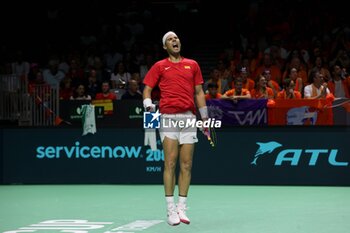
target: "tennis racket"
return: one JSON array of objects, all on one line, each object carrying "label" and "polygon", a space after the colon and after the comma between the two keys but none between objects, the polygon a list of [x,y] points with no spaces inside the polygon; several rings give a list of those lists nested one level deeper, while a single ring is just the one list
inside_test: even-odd
[{"label": "tennis racket", "polygon": [[211,146],[214,147],[217,145],[217,140],[216,133],[214,128],[207,128],[203,130],[203,133],[207,138]]}]

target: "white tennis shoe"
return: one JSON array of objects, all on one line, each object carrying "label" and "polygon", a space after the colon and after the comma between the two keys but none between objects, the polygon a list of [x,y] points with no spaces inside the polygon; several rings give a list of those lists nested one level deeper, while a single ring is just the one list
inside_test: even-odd
[{"label": "white tennis shoe", "polygon": [[167,211],[167,223],[172,226],[179,225],[180,223],[180,219],[177,211],[176,208],[175,204],[170,204],[169,206],[168,204]]},{"label": "white tennis shoe", "polygon": [[190,219],[187,217],[186,212],[187,208],[186,205],[182,204],[179,203],[177,207],[177,210],[180,221],[185,224],[190,224]]}]

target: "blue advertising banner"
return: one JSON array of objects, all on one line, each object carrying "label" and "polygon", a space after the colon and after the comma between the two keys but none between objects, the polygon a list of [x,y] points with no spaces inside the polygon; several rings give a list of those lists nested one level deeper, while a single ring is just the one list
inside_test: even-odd
[{"label": "blue advertising banner", "polygon": [[161,175],[153,175],[162,171],[163,157],[161,148],[155,151],[151,151],[148,146],[143,146],[143,130],[129,129],[97,129],[97,134],[82,136],[82,129],[22,129],[4,130],[4,138],[3,142],[4,148],[3,155],[4,167],[3,171],[4,175],[3,179],[5,183],[118,183],[161,183]]},{"label": "blue advertising banner", "polygon": [[[199,142],[196,146],[194,157],[192,179],[192,184],[289,185],[329,185],[350,186],[350,149],[349,145],[350,131],[348,127],[315,127],[311,128],[297,127],[234,127],[229,129],[217,130],[217,145],[213,148],[204,136],[198,133]],[[81,136],[82,129],[3,129],[2,151],[1,155],[3,184],[106,184],[110,183],[121,184],[162,184],[164,154],[159,140],[155,151],[144,145],[144,135],[142,129],[98,129],[96,134]]]},{"label": "blue advertising banner", "polygon": [[202,184],[214,184],[218,183],[222,184],[279,185],[350,185],[350,148],[348,144],[348,138],[350,134],[349,128],[333,127],[314,128],[278,127],[248,127],[244,128],[240,127],[236,127],[229,130],[221,131],[217,133],[218,140],[217,147],[212,149],[205,145],[196,152],[196,161],[194,161],[194,169],[193,180]]}]

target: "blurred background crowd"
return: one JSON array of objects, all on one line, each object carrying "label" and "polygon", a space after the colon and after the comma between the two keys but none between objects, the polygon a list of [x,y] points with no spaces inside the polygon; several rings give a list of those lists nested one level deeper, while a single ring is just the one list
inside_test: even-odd
[{"label": "blurred background crowd", "polygon": [[347,72],[350,68],[350,32],[348,11],[341,3],[316,0],[286,0],[276,1],[266,0],[236,1],[232,3],[225,3],[196,0],[180,1],[130,1],[104,2],[93,0],[75,5],[58,1],[47,2],[45,7],[21,6],[13,4],[1,17],[3,34],[0,54],[0,74],[15,74],[28,81],[28,86],[32,85],[43,84],[59,88],[59,99],[86,99],[105,98],[118,99],[127,98],[136,99],[141,98],[142,80],[150,67],[154,62],[166,56],[161,44],[162,34],[173,29],[178,35],[183,45],[183,56],[196,59],[200,64],[206,84],[204,89],[208,92],[208,84],[221,94],[235,87],[235,79],[241,76],[243,87],[252,92],[259,84],[262,75],[266,79],[262,83],[273,90],[273,99],[293,80],[292,87],[304,97],[304,88],[321,75],[323,82],[341,81],[342,91],[335,93],[336,84],[328,86],[335,96],[349,98],[350,80]]}]

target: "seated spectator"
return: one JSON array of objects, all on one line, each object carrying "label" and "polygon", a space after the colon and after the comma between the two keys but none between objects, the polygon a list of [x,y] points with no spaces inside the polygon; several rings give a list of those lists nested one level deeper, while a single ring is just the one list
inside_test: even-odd
[{"label": "seated spectator", "polygon": [[[292,71],[295,72],[296,77],[300,78],[301,82],[301,85],[304,86],[308,84],[307,81],[308,77],[306,65],[305,63],[301,61],[301,58],[297,57],[293,57],[291,60],[289,65],[288,65],[286,70],[284,71],[282,81],[289,76],[290,76]],[[296,85],[300,85],[299,84],[295,81]]]},{"label": "seated spectator", "polygon": [[[78,84],[82,84],[85,86],[87,83],[86,77],[84,75],[84,71],[81,66],[80,63],[80,59],[78,58],[71,58],[69,64],[69,68],[68,73],[65,74],[66,77],[69,77],[72,81],[72,86],[76,87]],[[58,68],[58,65],[57,66]]]},{"label": "seated spectator", "polygon": [[251,97],[251,95],[248,89],[244,88],[242,88],[243,86],[243,82],[242,78],[238,77],[234,80],[234,84],[235,88],[229,90],[224,93],[221,98],[224,99],[230,99],[234,100],[243,99],[250,99]]},{"label": "seated spectator", "polygon": [[43,77],[46,83],[50,85],[51,87],[55,88],[59,88],[60,82],[65,78],[65,74],[62,71],[58,70],[58,61],[56,60],[50,60],[49,63],[48,69],[45,69],[43,72]]},{"label": "seated spectator", "polygon": [[311,72],[309,80],[309,82],[312,84],[305,86],[304,91],[304,98],[307,99],[321,99],[325,98],[331,93],[327,86],[327,84],[323,79],[323,74],[316,70],[316,71]]},{"label": "seated spectator", "polygon": [[283,80],[283,90],[277,93],[276,99],[302,99],[301,93],[298,91],[294,90],[295,86],[295,84],[293,80],[288,78]]},{"label": "seated spectator", "polygon": [[348,83],[349,79],[348,80],[345,74],[346,70],[341,68],[340,64],[336,64],[337,65],[334,65],[332,71],[333,69],[332,75],[330,79],[327,84],[330,91],[335,97],[340,98],[350,98],[350,92]]},{"label": "seated spectator", "polygon": [[218,93],[222,94],[229,90],[228,81],[227,79],[221,79],[220,72],[217,68],[214,68],[210,73],[210,79],[205,82],[203,86],[205,93],[208,93],[208,85],[209,83],[213,83],[217,84],[218,88]]},{"label": "seated spectator", "polygon": [[[225,80],[228,82],[226,83],[231,83],[232,81],[233,74],[230,68],[229,67],[229,61],[225,58],[220,58],[218,61],[216,68],[219,72],[219,79],[221,80]],[[221,91],[223,91],[222,89]]]},{"label": "seated spectator", "polygon": [[70,98],[73,94],[73,88],[71,84],[72,84],[72,81],[70,77],[66,77],[60,82],[59,97],[62,100],[69,100]]},{"label": "seated spectator", "polygon": [[131,79],[136,80],[138,84],[138,89],[141,94],[143,90],[145,85],[143,84],[141,76],[139,72],[133,72],[131,75]]},{"label": "seated spectator", "polygon": [[212,99],[220,99],[222,96],[222,94],[218,93],[218,85],[215,83],[209,83],[207,87],[208,91],[209,92],[205,95],[205,99],[207,100]]},{"label": "seated spectator", "polygon": [[95,69],[91,69],[89,72],[88,82],[87,87],[87,92],[94,100],[97,93],[101,92],[101,85],[99,81],[97,79],[97,74]]},{"label": "seated spectator", "polygon": [[128,99],[137,99],[142,100],[142,95],[139,90],[139,86],[137,81],[133,79],[129,79],[127,87],[128,87],[126,92],[122,95],[121,99],[123,100]]},{"label": "seated spectator", "polygon": [[102,85],[101,88],[102,92],[101,93],[97,93],[95,97],[96,100],[106,100],[104,99],[116,100],[117,98],[116,94],[110,90],[110,85],[108,81],[103,81],[101,85]]},{"label": "seated spectator", "polygon": [[305,84],[304,84],[302,79],[298,74],[298,70],[296,68],[293,68],[289,69],[289,70],[287,78],[291,79],[292,81],[293,79],[294,85],[294,89],[295,91],[299,91],[301,94],[303,89]]},{"label": "seated spectator", "polygon": [[86,89],[84,85],[82,84],[78,84],[74,91],[73,95],[70,98],[70,100],[91,100],[91,96],[87,94],[86,93]]},{"label": "seated spectator", "polygon": [[28,91],[30,95],[41,98],[44,101],[48,99],[51,94],[51,87],[45,81],[41,70],[39,70],[36,74],[36,76],[34,80],[28,85]]},{"label": "seated spectator", "polygon": [[281,89],[278,83],[275,81],[271,79],[271,74],[270,69],[269,71],[268,69],[263,72],[263,76],[265,77],[267,82],[267,86],[271,88],[273,90],[274,96],[275,98],[277,95],[277,94]]},{"label": "seated spectator", "polygon": [[[242,80],[243,87],[241,87],[250,91],[255,88],[255,82],[250,77],[250,75],[246,67],[238,67],[239,70],[237,78],[238,77],[242,79]],[[235,84],[234,79],[232,83],[232,88],[235,88]]]},{"label": "seated spectator", "polygon": [[117,89],[116,88],[120,89],[124,89],[125,87],[125,86],[131,78],[131,74],[127,71],[124,63],[122,62],[120,62],[116,64],[113,72],[110,79],[111,80],[113,89]]},{"label": "seated spectator", "polygon": [[325,62],[323,57],[319,55],[315,57],[312,66],[309,70],[309,74],[307,75],[310,75],[313,70],[317,70],[321,72],[319,73],[322,73],[324,77],[324,80],[328,82],[330,79],[331,81],[331,74],[328,68],[327,67],[326,62]]},{"label": "seated spectator", "polygon": [[29,84],[30,85],[45,85],[43,84],[47,85],[47,84],[44,79],[43,76],[43,74],[41,70],[40,70],[38,71],[37,71],[34,78]]},{"label": "seated spectator", "polygon": [[266,70],[270,70],[271,76],[271,80],[273,80],[277,82],[278,83],[280,83],[282,76],[280,68],[276,65],[270,53],[264,53],[263,56],[262,61],[262,65],[261,65],[255,70],[255,74],[252,75],[252,77],[258,77],[260,73],[261,74]]},{"label": "seated spectator", "polygon": [[259,75],[257,80],[255,89],[252,90],[251,93],[252,98],[257,99],[272,99],[274,98],[274,94],[272,88],[268,87],[267,86],[267,82],[266,78],[262,75]]}]

